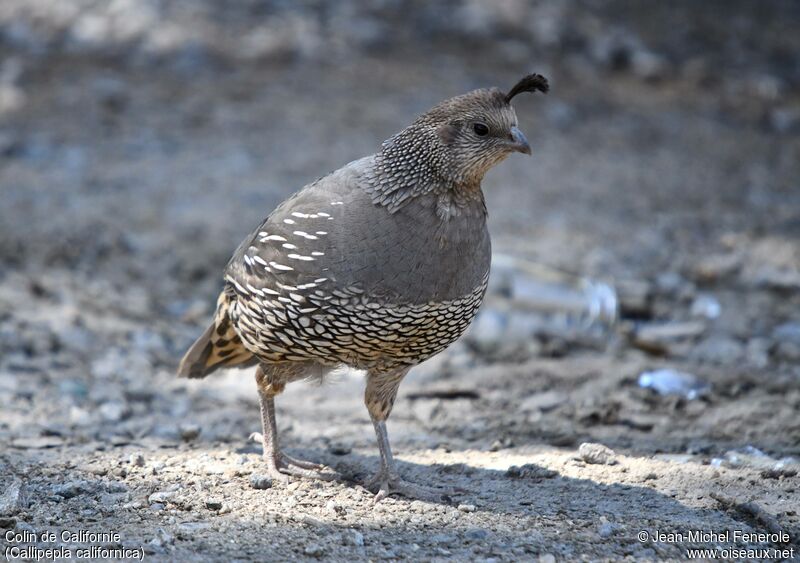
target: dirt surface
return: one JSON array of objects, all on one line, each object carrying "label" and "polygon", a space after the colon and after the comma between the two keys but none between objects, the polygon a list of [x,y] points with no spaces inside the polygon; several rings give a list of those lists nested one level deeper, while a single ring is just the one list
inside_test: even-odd
[{"label": "dirt surface", "polygon": [[[28,532],[117,532],[120,537],[67,545],[139,548],[149,560],[564,560],[683,559],[690,547],[800,549],[800,104],[796,30],[800,16],[791,2],[688,4],[664,11],[626,2],[529,4],[505,1],[490,13],[482,2],[449,2],[449,12],[392,1],[370,11],[348,1],[329,11],[313,8],[225,11],[211,2],[141,5],[116,2],[106,11],[89,3],[8,2],[0,11],[0,456],[0,524],[3,548],[49,545],[26,539]],[[609,282],[621,296],[621,320],[604,344],[530,328],[490,300],[469,335],[407,377],[388,425],[403,475],[417,482],[457,487],[461,492],[436,504],[393,497],[377,504],[359,484],[377,468],[378,456],[358,373],[343,371],[320,385],[295,383],[276,401],[281,438],[289,452],[326,464],[343,474],[339,482],[294,481],[259,489],[260,447],[247,439],[260,423],[252,372],[231,371],[194,383],[175,379],[176,362],[210,318],[222,268],[239,241],[282,199],[312,179],[365,154],[435,102],[477,86],[508,86],[530,69],[550,77],[552,94],[516,102],[521,127],[535,148],[533,158],[514,157],[491,172],[484,183],[495,251]],[[663,395],[637,385],[641,373],[663,368],[689,373],[699,382],[700,396]],[[692,529],[732,534],[702,541],[685,537]],[[789,537],[733,538],[734,532],[780,532]]]}]

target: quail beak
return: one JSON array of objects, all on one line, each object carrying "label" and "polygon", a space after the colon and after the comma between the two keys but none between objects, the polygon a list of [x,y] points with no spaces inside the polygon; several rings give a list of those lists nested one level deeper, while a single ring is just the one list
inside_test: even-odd
[{"label": "quail beak", "polygon": [[529,155],[531,155],[531,148],[526,137],[518,127],[514,126],[510,130],[511,137],[511,141],[510,145],[512,150]]}]

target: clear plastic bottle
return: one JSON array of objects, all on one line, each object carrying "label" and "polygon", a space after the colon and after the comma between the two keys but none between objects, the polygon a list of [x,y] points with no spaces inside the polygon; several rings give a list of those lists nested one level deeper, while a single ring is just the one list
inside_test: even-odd
[{"label": "clear plastic bottle", "polygon": [[581,341],[598,345],[606,344],[618,319],[619,305],[616,290],[610,284],[568,273],[527,260],[496,253],[493,257],[489,291],[476,324],[476,332],[501,335],[506,342],[510,339],[519,340],[536,336],[545,336],[561,338],[568,341]]}]

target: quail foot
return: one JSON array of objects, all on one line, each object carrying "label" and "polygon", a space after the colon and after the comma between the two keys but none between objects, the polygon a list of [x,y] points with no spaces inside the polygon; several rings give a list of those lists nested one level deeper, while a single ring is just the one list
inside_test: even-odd
[{"label": "quail foot", "polygon": [[538,73],[524,76],[507,94],[496,88],[476,90],[441,102],[383,143],[378,153],[352,162],[306,186],[277,207],[239,246],[226,268],[214,320],[179,363],[178,375],[199,379],[222,367],[255,365],[263,428],[261,433],[266,469],[272,476],[285,479],[286,475],[332,477],[321,465],[290,458],[279,449],[274,400],[291,381],[322,378],[343,364],[366,371],[365,404],[375,428],[380,456],[380,471],[368,485],[378,500],[392,494],[431,500],[441,498],[446,491],[404,481],[397,471],[386,428],[400,384],[410,368],[444,350],[466,330],[481,304],[488,282],[491,252],[481,181],[488,170],[514,152],[531,154],[531,147],[519,127],[510,101],[521,92],[548,92],[548,81]]}]

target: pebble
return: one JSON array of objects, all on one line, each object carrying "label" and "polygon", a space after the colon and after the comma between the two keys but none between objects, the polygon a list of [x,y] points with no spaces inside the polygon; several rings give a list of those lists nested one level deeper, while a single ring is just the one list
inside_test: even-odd
[{"label": "pebble", "polygon": [[468,540],[479,541],[484,540],[489,537],[489,532],[483,529],[477,528],[471,529],[466,531],[465,536]]},{"label": "pebble", "polygon": [[0,530],[7,530],[16,528],[17,521],[15,517],[0,516]]},{"label": "pebble", "polygon": [[741,268],[742,260],[742,256],[738,254],[720,254],[706,256],[693,265],[691,272],[692,277],[699,282],[710,283],[729,277],[736,273]]},{"label": "pebble", "polygon": [[313,557],[319,557],[325,554],[323,547],[317,544],[309,544],[304,551],[305,555]]},{"label": "pebble", "polygon": [[784,134],[793,132],[800,131],[800,111],[792,108],[776,108],[769,112],[768,121],[770,126],[775,132]]},{"label": "pebble", "polygon": [[569,397],[565,392],[551,390],[534,394],[528,397],[521,402],[518,410],[521,412],[534,412],[539,411],[546,412],[550,411],[567,402]]},{"label": "pebble", "polygon": [[793,321],[784,323],[776,327],[773,331],[773,338],[780,342],[790,342],[796,344],[800,344],[800,322]]},{"label": "pebble", "polygon": [[609,522],[605,522],[599,527],[598,531],[598,535],[602,538],[607,538],[615,534],[617,530],[617,526],[614,524]]},{"label": "pebble", "polygon": [[210,497],[205,500],[205,506],[209,509],[214,510],[218,510],[222,509],[223,505],[223,501],[220,499],[214,497]]},{"label": "pebble", "polygon": [[745,347],[736,339],[726,336],[716,335],[704,340],[694,348],[691,354],[692,358],[704,362],[721,365],[726,365],[737,364],[743,360],[745,356]]},{"label": "pebble", "polygon": [[761,337],[756,337],[748,340],[745,351],[746,361],[751,365],[758,368],[764,368],[768,366],[770,362],[770,354],[773,342],[768,339]]},{"label": "pebble", "polygon": [[159,548],[175,544],[175,537],[173,536],[162,528],[159,528],[156,533],[156,536],[149,542],[151,546]]},{"label": "pebble", "polygon": [[606,446],[596,443],[590,443],[586,442],[581,444],[578,450],[578,456],[585,462],[589,464],[609,465],[613,465],[617,463],[617,460],[615,452]]},{"label": "pebble", "polygon": [[342,516],[346,514],[346,509],[340,504],[333,500],[329,500],[326,504],[326,509],[335,513]]},{"label": "pebble", "polygon": [[777,358],[789,362],[800,362],[800,345],[793,342],[779,342],[775,348],[775,354]]},{"label": "pebble", "polygon": [[75,481],[70,482],[55,486],[53,489],[53,493],[66,499],[72,498],[88,492],[89,488],[86,483]]},{"label": "pebble", "polygon": [[199,425],[193,424],[181,424],[179,427],[179,433],[181,437],[184,441],[189,442],[195,440],[201,433],[202,429]]},{"label": "pebble", "polygon": [[361,547],[365,545],[364,535],[360,532],[356,530],[351,530],[349,539],[352,544],[358,547]]},{"label": "pebble", "polygon": [[554,555],[549,553],[547,553],[539,556],[538,561],[538,563],[556,563],[556,559]]},{"label": "pebble", "polygon": [[652,313],[652,299],[653,289],[651,284],[646,281],[640,280],[619,280],[615,286],[619,296],[619,304],[622,314],[626,316],[634,316],[642,318],[648,318]]},{"label": "pebble", "polygon": [[525,464],[522,466],[517,466],[513,465],[508,468],[505,473],[506,477],[515,478],[522,478],[536,480],[549,479],[557,476],[559,472],[548,469],[535,464]]},{"label": "pebble", "polygon": [[15,531],[20,532],[27,532],[36,533],[36,529],[30,524],[24,521],[18,520],[15,526]]},{"label": "pebble", "polygon": [[669,343],[677,340],[697,338],[706,332],[706,326],[704,322],[698,321],[687,321],[685,322],[661,323],[642,324],[637,328],[634,335],[634,343],[638,345],[655,346],[667,347]]},{"label": "pebble", "polygon": [[353,450],[349,446],[339,443],[333,443],[328,447],[329,452],[334,455],[341,456],[348,455]]},{"label": "pebble", "polygon": [[713,295],[703,294],[696,297],[691,306],[690,313],[694,316],[704,318],[711,320],[718,318],[722,311],[720,303]]},{"label": "pebble", "polygon": [[268,489],[272,487],[273,483],[272,478],[266,475],[260,474],[252,474],[250,478],[250,484],[252,488],[260,490]]},{"label": "pebble", "polygon": [[145,461],[144,456],[140,453],[139,453],[129,455],[129,464],[139,467],[143,467],[145,465]]},{"label": "pebble", "polygon": [[26,503],[24,487],[20,480],[14,480],[6,489],[0,499],[0,514],[7,515],[14,514],[22,510],[26,507]]},{"label": "pebble", "polygon": [[130,415],[130,409],[128,405],[121,401],[109,401],[100,405],[99,410],[100,415],[105,421],[112,422],[118,422]]},{"label": "pebble", "polygon": [[457,508],[458,508],[459,511],[466,513],[471,513],[476,511],[476,506],[472,504],[459,504]]},{"label": "pebble", "polygon": [[41,436],[37,437],[26,438],[24,437],[13,439],[10,446],[21,449],[44,449],[54,447],[62,446],[64,442],[62,439],[54,436]]},{"label": "pebble", "polygon": [[160,491],[152,493],[148,498],[149,503],[165,503],[167,502],[176,495],[176,491]]}]

